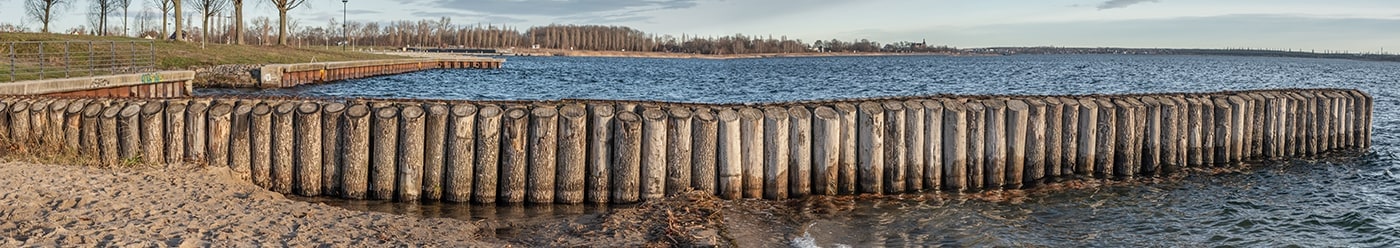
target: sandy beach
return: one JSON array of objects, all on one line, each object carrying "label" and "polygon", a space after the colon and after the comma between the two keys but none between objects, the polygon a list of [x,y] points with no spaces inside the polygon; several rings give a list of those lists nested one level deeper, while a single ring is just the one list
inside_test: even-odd
[{"label": "sandy beach", "polygon": [[353,211],[325,205],[289,200],[280,195],[230,178],[226,169],[176,165],[157,168],[100,168],[85,166],[47,165],[22,162],[3,161],[0,167],[0,201],[5,203],[0,208],[0,247],[93,247],[195,247],[322,246],[344,247],[417,246],[455,247],[468,246],[503,246],[499,243],[479,242],[477,225],[463,220],[435,218],[416,218],[383,213]]}]

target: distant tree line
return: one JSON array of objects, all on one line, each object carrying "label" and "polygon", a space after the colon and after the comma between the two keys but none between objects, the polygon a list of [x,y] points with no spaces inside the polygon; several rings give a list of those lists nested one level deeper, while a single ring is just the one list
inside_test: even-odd
[{"label": "distant tree line", "polygon": [[[277,11],[277,18],[259,17],[245,23],[243,15],[244,0],[145,0],[145,5],[137,14],[134,30],[128,22],[131,0],[24,0],[27,20],[37,21],[41,27],[38,32],[51,32],[49,24],[75,2],[87,2],[87,26],[79,26],[65,31],[70,34],[111,35],[214,42],[213,43],[306,46],[438,47],[481,48],[529,48],[608,51],[629,51],[712,54],[831,52],[951,52],[957,50],[946,47],[928,47],[924,43],[902,42],[882,44],[864,39],[845,41],[835,39],[807,42],[782,36],[764,36],[739,34],[716,36],[654,34],[623,26],[579,25],[551,25],[530,27],[525,29],[489,24],[458,24],[448,17],[412,21],[406,20],[383,22],[340,22],[331,18],[325,26],[309,25],[287,16],[288,12],[305,4],[308,0],[254,0],[270,3]],[[29,31],[25,27],[0,23],[0,31]],[[120,27],[109,21],[114,15],[121,18]],[[158,21],[161,25],[148,25]]]}]

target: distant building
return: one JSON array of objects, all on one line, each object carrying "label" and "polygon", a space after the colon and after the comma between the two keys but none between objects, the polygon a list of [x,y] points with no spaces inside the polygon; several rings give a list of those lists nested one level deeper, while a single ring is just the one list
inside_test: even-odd
[{"label": "distant building", "polygon": [[926,39],[918,43],[911,43],[910,48],[914,49],[918,49],[927,48],[927,44]]}]

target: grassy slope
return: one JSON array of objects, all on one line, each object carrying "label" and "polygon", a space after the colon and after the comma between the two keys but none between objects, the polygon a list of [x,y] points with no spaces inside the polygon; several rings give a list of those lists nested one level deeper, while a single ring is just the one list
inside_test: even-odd
[{"label": "grassy slope", "polygon": [[[157,52],[158,69],[185,69],[225,64],[257,64],[300,63],[318,61],[336,61],[399,58],[394,56],[371,54],[335,49],[326,49],[322,46],[293,47],[275,46],[207,44],[202,49],[199,42],[155,41],[154,47]],[[142,39],[123,37],[106,37],[79,35],[24,33],[0,33],[0,43],[19,41],[116,41],[121,42],[146,41]]]}]

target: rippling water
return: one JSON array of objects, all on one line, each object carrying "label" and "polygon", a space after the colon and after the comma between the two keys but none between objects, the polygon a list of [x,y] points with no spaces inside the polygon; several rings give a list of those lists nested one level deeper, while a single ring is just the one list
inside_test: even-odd
[{"label": "rippling water", "polygon": [[201,90],[199,94],[289,94],[322,96],[521,100],[578,98],[593,99],[634,99],[697,102],[748,102],[939,94],[1060,94],[1186,92],[1253,89],[1338,87],[1362,89],[1375,97],[1373,149],[1365,154],[1328,159],[1256,164],[1252,170],[1158,183],[1103,187],[1098,189],[1034,192],[1019,201],[947,200],[884,200],[859,202],[846,214],[820,216],[803,227],[817,245],[845,244],[859,246],[937,244],[953,245],[1144,246],[1232,245],[1237,246],[1400,246],[1400,123],[1400,63],[1338,60],[1250,57],[1072,55],[1068,56],[947,57],[853,57],[716,60],[552,57],[512,57],[500,70],[437,70],[270,91]]}]

